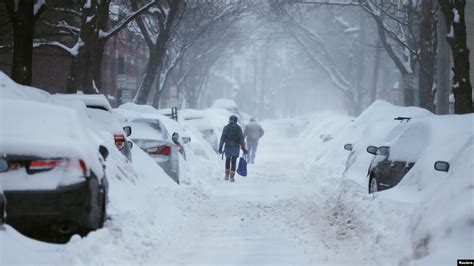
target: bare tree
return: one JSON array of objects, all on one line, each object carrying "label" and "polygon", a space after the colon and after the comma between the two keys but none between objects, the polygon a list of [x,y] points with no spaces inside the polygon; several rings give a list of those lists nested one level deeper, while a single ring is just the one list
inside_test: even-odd
[{"label": "bare tree", "polygon": [[21,84],[27,85],[31,85],[32,77],[32,66],[33,44],[33,40],[35,24],[38,19],[45,10],[46,6],[44,1],[27,0],[21,1],[5,0],[5,4],[13,29],[13,55],[11,75],[13,80]]},{"label": "bare tree", "polygon": [[[226,32],[231,24],[239,19],[247,5],[240,3],[210,2],[184,2],[177,9],[174,20],[169,32],[165,33],[160,26],[158,31],[152,32],[154,25],[160,25],[166,18],[160,20],[153,17],[139,20],[138,25],[145,36],[155,35],[157,39],[166,37],[166,44],[158,50],[162,53],[160,57],[150,58],[146,74],[134,101],[140,103],[146,103],[152,94],[152,102],[153,106],[159,107],[160,97],[170,85],[172,76],[180,92],[184,92],[185,83],[189,85],[193,73],[206,74],[213,60],[207,60],[206,56],[213,58],[223,50],[219,43],[232,40],[225,40]],[[193,81],[201,84],[189,88],[202,92],[202,85],[207,76],[203,76]],[[156,43],[146,36],[150,49],[157,49]],[[196,92],[185,93],[189,95],[194,94],[198,97]],[[197,100],[189,101],[195,104]],[[171,12],[167,12],[169,17]]]},{"label": "bare tree", "polygon": [[449,114],[449,96],[451,92],[450,84],[449,84],[451,68],[451,57],[449,45],[446,38],[447,33],[445,20],[442,12],[438,12],[437,41],[437,46],[436,81],[436,114]]},{"label": "bare tree", "polygon": [[80,90],[86,93],[99,93],[101,85],[101,65],[106,42],[114,35],[121,30],[138,16],[155,4],[153,0],[149,1],[136,11],[128,13],[112,25],[109,12],[111,0],[85,0],[82,5],[68,5],[64,6],[60,5],[51,7],[51,12],[56,13],[64,13],[68,14],[69,20],[60,19],[46,22],[58,35],[66,34],[69,38],[74,40],[73,46],[69,45],[63,41],[64,37],[50,39],[46,38],[35,39],[33,46],[38,47],[46,46],[54,47],[66,52],[72,59],[70,73],[68,79],[67,91],[73,93]]},{"label": "bare tree", "polygon": [[[186,2],[180,0],[172,1],[161,1],[157,3],[157,9],[150,15],[154,17],[146,19],[138,18],[137,23],[145,39],[150,51],[150,54],[143,80],[140,82],[137,93],[134,98],[134,102],[142,104],[147,103],[151,90],[160,67],[163,64],[167,46],[171,38],[173,32],[176,28],[182,12],[184,12]],[[155,93],[160,94],[160,88],[157,88]],[[154,32],[150,31],[150,28],[156,31]],[[135,10],[136,6],[132,5]]]}]

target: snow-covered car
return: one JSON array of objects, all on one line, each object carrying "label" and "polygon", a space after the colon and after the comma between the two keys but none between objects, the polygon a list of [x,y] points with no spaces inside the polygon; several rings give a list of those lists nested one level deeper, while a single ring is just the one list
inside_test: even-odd
[{"label": "snow-covered car", "polygon": [[[473,121],[474,115],[465,115],[459,116],[447,115],[445,116],[430,116],[411,118],[397,117],[396,120],[401,120],[400,124],[390,132],[389,137],[390,141],[386,145],[376,146],[367,146],[367,152],[374,155],[368,170],[368,192],[372,193],[391,188],[397,185],[413,167],[425,150],[431,146],[441,146],[449,145],[453,138],[467,138],[473,134],[472,129],[468,125],[472,125]],[[439,162],[435,164],[435,170],[446,170],[446,164]],[[449,163],[447,167],[449,170]]]},{"label": "snow-covered car", "polygon": [[102,227],[106,218],[108,189],[108,183],[104,169],[104,161],[108,155],[108,151],[81,122],[76,112],[72,109],[55,105],[31,101],[3,99],[0,103],[2,110],[0,121],[2,128],[0,132],[0,163],[2,167],[0,174],[0,185],[3,189],[7,204],[7,223],[21,231],[31,232],[39,228],[64,235],[76,233],[85,234],[92,230]]},{"label": "snow-covered car", "polygon": [[368,173],[369,181],[368,189],[369,193],[372,193],[380,191],[391,188],[397,185],[413,166],[416,163],[412,161],[392,160],[389,159],[390,151],[390,146],[382,146],[378,147],[374,146],[367,147],[367,152],[371,154],[375,155],[369,167]]},{"label": "snow-covered car", "polygon": [[[171,108],[165,109],[157,110],[151,106],[147,105],[139,105],[132,103],[127,103],[122,105],[118,108],[114,110],[117,114],[121,116],[123,121],[130,121],[137,118],[143,118],[156,119],[160,121],[163,125],[167,132],[171,134],[171,139],[176,145],[178,150],[183,156],[186,159],[185,145],[191,142],[191,138],[183,126],[170,116],[167,115],[172,113]],[[177,118],[177,109],[174,109],[175,115]]]},{"label": "snow-covered car", "polygon": [[218,148],[218,138],[214,129],[214,128],[210,122],[205,116],[202,111],[190,109],[186,109],[179,112],[180,118],[184,123],[188,124],[197,128],[203,138],[210,144],[213,149],[217,152]]},{"label": "snow-covered car", "polygon": [[231,114],[237,115],[239,120],[238,122],[243,126],[244,126],[250,122],[251,116],[248,114],[239,110],[238,105],[233,100],[229,99],[221,98],[223,99],[216,99],[213,103],[211,107],[211,109],[223,109],[227,111]]},{"label": "snow-covered car", "polygon": [[179,147],[173,142],[172,137],[168,132],[164,124],[160,120],[155,117],[139,117],[137,118],[129,118],[127,123],[132,127],[132,133],[130,137],[135,144],[137,145],[159,164],[162,168],[175,182],[179,184]]},{"label": "snow-covered car", "polygon": [[224,109],[234,114],[240,114],[239,111],[237,104],[233,100],[229,99],[221,98],[223,99],[216,99],[212,104],[211,108],[219,108]]},{"label": "snow-covered car", "polygon": [[[191,136],[187,133],[185,128],[179,123],[175,120],[168,117],[162,117],[158,117],[158,118],[165,126],[168,131],[169,132],[173,132],[178,134],[180,143],[187,144],[191,142]],[[151,115],[150,113],[149,117],[153,117],[152,113]]]},{"label": "snow-covered car", "polygon": [[101,94],[88,95],[82,94],[56,94],[52,96],[57,99],[74,101],[75,100],[80,100],[87,106],[87,114],[96,125],[96,127],[109,133],[113,136],[116,148],[127,158],[131,161],[132,160],[131,149],[131,145],[127,139],[127,138],[131,133],[131,128],[122,126],[118,117],[112,112],[112,108],[109,102],[105,96]]}]

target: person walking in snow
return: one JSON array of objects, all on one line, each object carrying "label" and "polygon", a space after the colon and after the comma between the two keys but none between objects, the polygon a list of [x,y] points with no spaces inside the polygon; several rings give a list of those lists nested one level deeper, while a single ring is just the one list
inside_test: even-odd
[{"label": "person walking in snow", "polygon": [[225,163],[225,180],[230,180],[230,182],[234,182],[235,180],[236,161],[240,154],[240,149],[243,149],[244,154],[248,154],[245,143],[242,129],[237,123],[238,119],[236,115],[231,115],[229,119],[229,123],[224,127],[220,140],[219,149],[220,154],[224,153],[226,158]]},{"label": "person walking in snow", "polygon": [[249,147],[250,163],[254,164],[256,155],[258,144],[259,139],[264,135],[264,131],[260,124],[258,124],[254,118],[251,118],[250,122],[245,128],[244,132],[244,136],[246,139],[247,143]]}]

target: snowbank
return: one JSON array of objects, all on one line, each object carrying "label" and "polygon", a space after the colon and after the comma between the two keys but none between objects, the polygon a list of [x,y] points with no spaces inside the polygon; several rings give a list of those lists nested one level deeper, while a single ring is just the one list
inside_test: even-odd
[{"label": "snowbank", "polygon": [[[199,198],[197,191],[201,190],[201,186],[177,186],[156,163],[156,162],[140,149],[132,148],[133,165],[114,147],[113,140],[101,133],[104,129],[89,119],[85,105],[79,101],[58,99],[41,90],[16,84],[0,72],[0,94],[2,98],[1,111],[2,133],[12,137],[21,137],[22,142],[29,140],[22,134],[14,136],[13,132],[3,130],[6,122],[7,113],[3,112],[7,106],[2,102],[14,101],[18,110],[24,108],[24,113],[28,115],[51,118],[54,114],[61,113],[75,117],[84,128],[50,126],[49,123],[70,124],[73,119],[69,121],[50,119],[42,119],[34,120],[45,126],[35,132],[31,132],[32,135],[46,132],[53,139],[59,136],[54,132],[63,132],[76,142],[76,147],[80,147],[76,135],[90,128],[92,135],[89,140],[96,138],[108,144],[110,154],[106,163],[106,172],[109,182],[109,198],[108,213],[109,217],[104,228],[90,233],[87,237],[74,236],[67,245],[58,245],[41,242],[24,237],[7,224],[0,228],[0,265],[25,264],[82,265],[86,264],[101,265],[122,264],[126,262],[141,263],[141,259],[137,254],[154,254],[158,245],[166,245],[166,239],[173,239],[173,233],[187,218],[186,213]],[[219,162],[213,150],[195,129],[190,128],[192,145],[187,146],[188,158],[186,170],[182,174],[195,183],[210,188],[210,183],[220,179],[217,173],[213,172]],[[13,116],[8,111],[8,124],[14,123]],[[140,113],[131,103],[128,111]],[[70,139],[60,139],[61,143],[67,144]],[[38,109],[47,110],[39,113]],[[210,159],[216,164],[208,163]],[[25,125],[30,132],[32,129]]]}]

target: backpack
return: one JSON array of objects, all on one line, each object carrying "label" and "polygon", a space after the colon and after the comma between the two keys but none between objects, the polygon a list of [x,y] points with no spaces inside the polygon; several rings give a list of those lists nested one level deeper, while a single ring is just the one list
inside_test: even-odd
[{"label": "backpack", "polygon": [[225,140],[224,140],[226,145],[231,146],[239,146],[241,141],[241,131],[240,126],[235,123],[231,123],[227,125],[227,130]]}]

